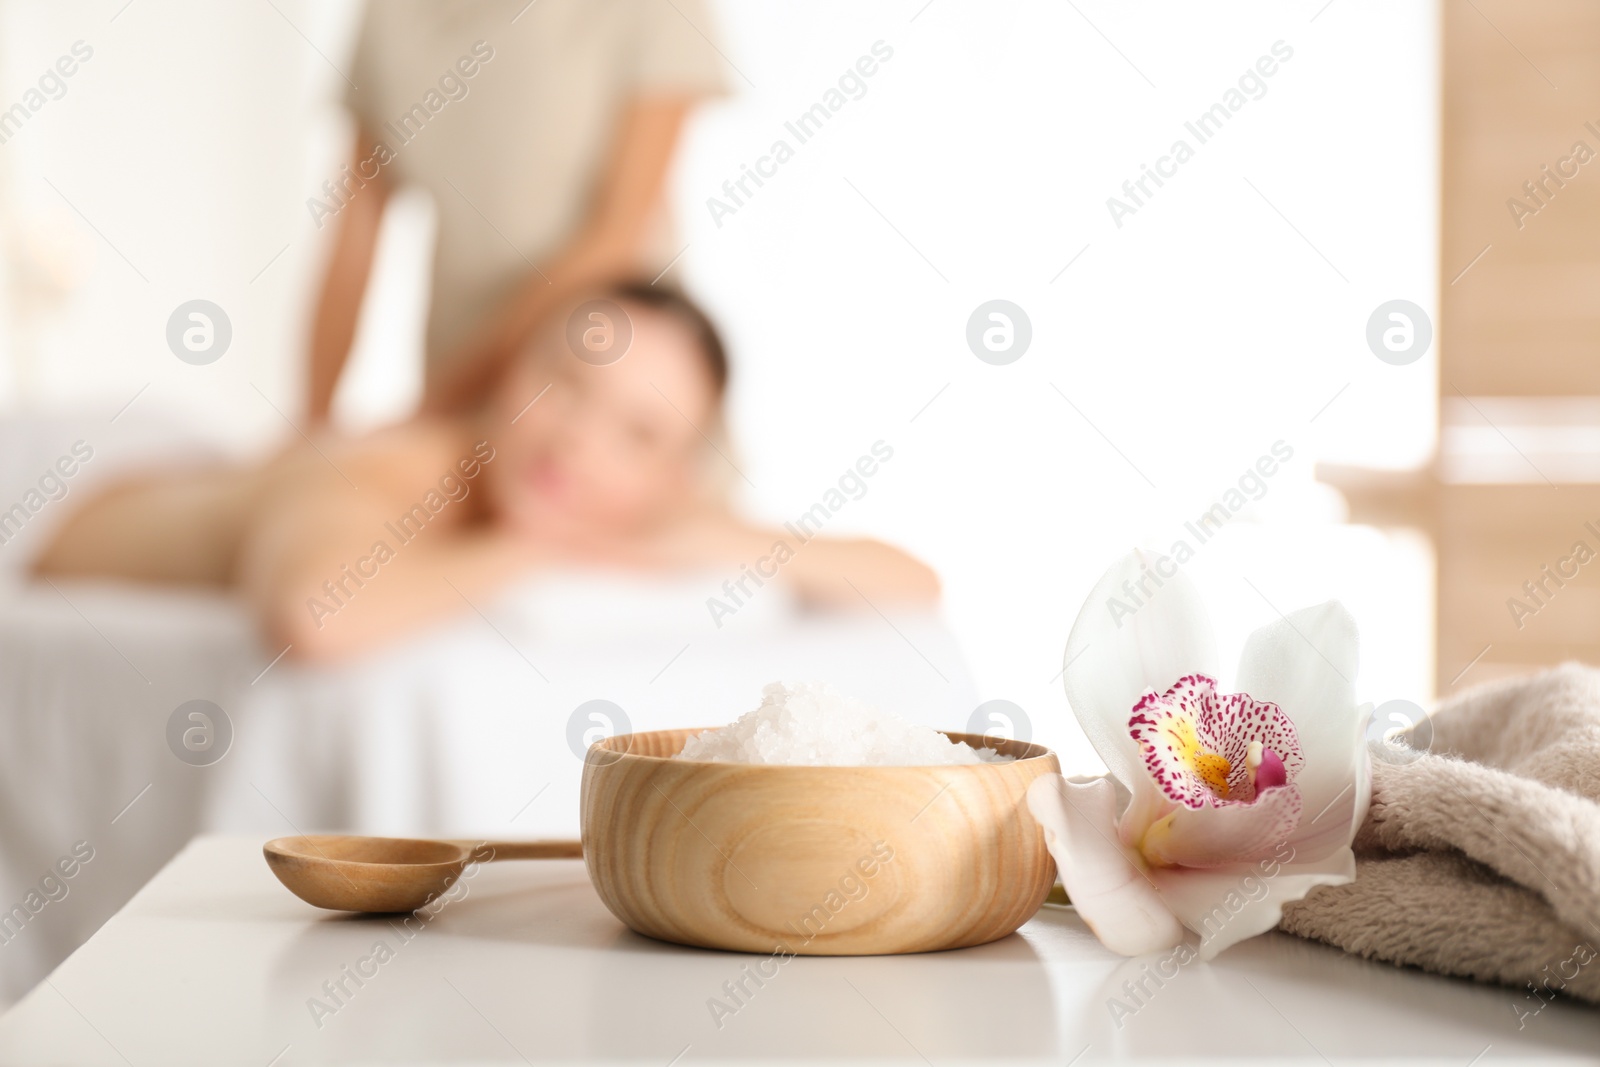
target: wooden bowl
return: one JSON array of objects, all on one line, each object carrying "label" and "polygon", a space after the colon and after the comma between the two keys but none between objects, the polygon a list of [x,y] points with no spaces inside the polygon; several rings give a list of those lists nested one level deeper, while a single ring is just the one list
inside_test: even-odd
[{"label": "wooden bowl", "polygon": [[[1023,802],[1027,787],[1039,775],[1059,771],[1057,756],[1043,746],[1008,740],[992,746],[1018,759],[1009,763],[944,766],[817,767],[673,760],[695,729],[619,735],[594,744],[587,754],[581,793],[582,850],[590,878],[604,903],[622,922],[645,936],[683,944],[766,954],[855,955],[919,952],[979,945],[1008,935],[1035,914],[1054,883],[1055,871],[1040,829]],[[946,734],[975,746],[992,743],[978,735]]]}]

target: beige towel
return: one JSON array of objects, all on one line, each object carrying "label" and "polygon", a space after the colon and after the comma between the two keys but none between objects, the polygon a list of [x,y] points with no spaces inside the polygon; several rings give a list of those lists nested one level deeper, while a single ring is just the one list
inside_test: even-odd
[{"label": "beige towel", "polygon": [[1388,745],[1375,745],[1370,816],[1356,837],[1357,877],[1350,885],[1315,888],[1305,899],[1284,908],[1281,929],[1367,957],[1524,989],[1529,1013],[1560,992],[1600,1004],[1600,671],[1571,663],[1542,674],[1476,687],[1445,703],[1433,714],[1430,753],[1409,759]]}]

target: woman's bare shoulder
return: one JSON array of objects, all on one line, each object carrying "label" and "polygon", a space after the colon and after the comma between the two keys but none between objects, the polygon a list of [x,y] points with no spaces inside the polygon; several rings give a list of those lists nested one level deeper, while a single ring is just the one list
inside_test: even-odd
[{"label": "woman's bare shoulder", "polygon": [[400,462],[415,463],[432,463],[447,467],[471,449],[471,432],[461,421],[435,418],[418,418],[386,427],[357,438],[346,439],[346,447],[370,462],[381,464]]},{"label": "woman's bare shoulder", "polygon": [[348,484],[360,492],[372,492],[384,497],[409,497],[422,492],[455,470],[460,460],[471,455],[475,440],[469,427],[459,421],[436,419],[416,419],[357,436],[332,436],[294,446],[273,461],[271,482],[280,490],[294,492],[298,483],[303,490],[313,483],[331,486]]}]

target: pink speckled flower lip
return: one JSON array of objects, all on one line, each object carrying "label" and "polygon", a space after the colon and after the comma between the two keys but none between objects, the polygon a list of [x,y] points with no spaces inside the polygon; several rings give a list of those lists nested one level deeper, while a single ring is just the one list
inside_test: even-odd
[{"label": "pink speckled flower lip", "polygon": [[[1216,680],[1202,673],[1183,676],[1162,694],[1149,689],[1133,707],[1128,727],[1155,785],[1175,808],[1148,828],[1138,846],[1146,861],[1155,866],[1214,866],[1258,859],[1269,854],[1299,826],[1304,800],[1293,782],[1305,763],[1293,722],[1276,704],[1252,699],[1248,694],[1218,694]],[[1173,823],[1189,819],[1177,809],[1212,812],[1211,820],[1233,823],[1232,832],[1220,835],[1207,848],[1172,841]]]}]

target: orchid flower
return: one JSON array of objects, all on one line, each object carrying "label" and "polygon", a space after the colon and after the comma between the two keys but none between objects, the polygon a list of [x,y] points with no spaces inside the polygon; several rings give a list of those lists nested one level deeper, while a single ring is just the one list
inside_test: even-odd
[{"label": "orchid flower", "polygon": [[1089,928],[1112,950],[1131,957],[1184,944],[1185,928],[1199,935],[1199,959],[1276,926],[1283,906],[1319,885],[1347,884],[1356,874],[1350,843],[1367,810],[1371,772],[1363,736],[1370,707],[1355,704],[1357,643],[1354,619],[1336,600],[1295,612],[1253,633],[1244,647],[1233,693],[1219,692],[1210,624],[1199,595],[1171,558],[1137,551],[1111,568],[1091,593],[1074,623],[1065,652],[1064,683],[1072,709],[1110,774],[1087,782],[1049,774],[1035,781],[1026,795],[1073,904]]}]

